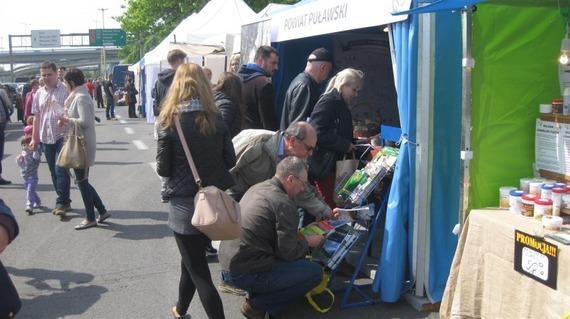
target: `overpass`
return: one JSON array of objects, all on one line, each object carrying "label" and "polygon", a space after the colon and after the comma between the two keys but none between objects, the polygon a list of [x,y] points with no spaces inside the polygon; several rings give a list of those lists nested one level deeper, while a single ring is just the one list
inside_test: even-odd
[{"label": "overpass", "polygon": [[[9,70],[0,72],[0,78],[9,78],[19,76],[23,76],[36,74],[41,63],[45,61],[53,61],[57,66],[64,65],[69,68],[74,67],[85,69],[96,69],[100,68],[101,61],[102,47],[88,46],[88,34],[71,34],[69,35],[61,35],[61,40],[62,46],[67,46],[67,48],[32,48],[30,43],[29,36],[10,36],[13,44],[11,50],[0,51],[0,65],[4,65],[4,70]],[[120,59],[118,55],[121,48],[117,47],[105,47],[105,60],[107,65],[115,65],[120,63]],[[10,65],[14,65],[14,70],[10,70]]]}]

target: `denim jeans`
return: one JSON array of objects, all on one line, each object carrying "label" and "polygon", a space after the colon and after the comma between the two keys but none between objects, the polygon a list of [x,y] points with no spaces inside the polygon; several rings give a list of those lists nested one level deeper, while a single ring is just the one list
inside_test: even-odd
[{"label": "denim jeans", "polygon": [[270,315],[277,317],[281,316],[284,312],[302,299],[311,289],[315,287],[321,282],[323,275],[323,269],[321,265],[306,259],[300,259],[292,261],[279,261],[269,270],[265,272],[251,273],[238,273],[226,271],[222,271],[223,280],[247,291],[250,302],[254,308],[262,309],[270,313]]},{"label": "denim jeans", "polygon": [[46,144],[42,143],[42,148],[51,174],[52,182],[58,196],[56,200],[56,205],[57,207],[70,204],[70,178],[68,174],[67,169],[60,167],[55,164],[58,156],[63,146],[64,142],[64,138],[60,138],[55,144]]},{"label": "denim jeans", "polygon": [[107,98],[107,102],[106,115],[107,119],[114,118],[115,118],[115,111],[114,113],[115,108],[114,101],[114,97],[109,98],[108,96]]},{"label": "denim jeans", "polygon": [[82,197],[86,212],[86,219],[91,222],[95,220],[95,215],[94,208],[96,208],[100,215],[104,214],[107,211],[100,197],[97,192],[94,188],[85,177],[86,169],[74,169],[73,168],[76,180],[75,183],[76,183],[80,191]]}]

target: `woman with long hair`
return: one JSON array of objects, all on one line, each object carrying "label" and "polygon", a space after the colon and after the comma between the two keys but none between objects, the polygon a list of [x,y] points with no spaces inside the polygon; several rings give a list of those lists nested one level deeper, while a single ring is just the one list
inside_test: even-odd
[{"label": "woman with long hair", "polygon": [[[358,95],[358,91],[363,87],[364,72],[352,68],[348,68],[341,71],[330,80],[325,91],[315,106],[311,115],[311,123],[315,128],[317,132],[317,147],[324,151],[333,151],[335,154],[335,160],[341,160],[345,154],[356,150],[355,142],[353,136],[353,129],[352,116],[349,107],[352,100]],[[332,208],[336,207],[333,198],[336,166],[333,164],[331,171],[324,179],[315,181],[316,187],[325,200]]]},{"label": "woman with long hair", "polygon": [[201,179],[202,186],[214,185],[224,190],[235,184],[228,170],[237,162],[229,130],[224,123],[214,102],[212,90],[201,67],[193,63],[186,63],[178,67],[158,118],[157,172],[161,176],[170,178],[166,187],[166,195],[170,198],[168,226],[173,232],[182,260],[177,304],[170,310],[176,318],[183,318],[187,311],[195,293],[197,291],[208,318],[225,318],[221,299],[217,290],[213,284],[206,256],[206,248],[211,241],[208,237],[192,226],[191,221],[194,211],[194,197],[199,189],[194,178],[174,122],[179,118],[184,136]]},{"label": "woman with long hair", "polygon": [[[84,136],[86,145],[89,167],[94,165],[96,149],[96,142],[94,104],[92,99],[85,84],[85,77],[81,70],[73,68],[64,74],[63,79],[67,88],[70,93],[64,104],[66,114],[59,117],[58,125],[67,125],[70,130],[78,129],[81,131],[76,133]],[[89,183],[88,176],[89,168],[83,169],[74,169],[75,181],[80,191],[86,212],[86,217],[79,225],[75,226],[75,230],[81,230],[97,226],[97,222],[101,223],[111,216],[94,187]],[[96,220],[95,218],[95,209],[97,209],[100,217]]]},{"label": "woman with long hair", "polygon": [[231,72],[223,72],[214,88],[214,97],[216,105],[220,111],[224,121],[230,130],[232,137],[236,136],[242,129],[242,124],[244,108],[242,85],[241,79],[238,75]]}]

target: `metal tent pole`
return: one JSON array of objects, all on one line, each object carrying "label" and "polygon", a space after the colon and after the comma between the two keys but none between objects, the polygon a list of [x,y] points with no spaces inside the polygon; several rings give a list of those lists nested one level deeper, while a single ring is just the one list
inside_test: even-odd
[{"label": "metal tent pole", "polygon": [[463,19],[462,20],[463,41],[462,78],[463,83],[462,90],[462,116],[461,159],[463,163],[461,171],[463,177],[460,186],[460,198],[459,223],[461,227],[466,219],[469,205],[470,168],[470,161],[473,157],[473,153],[471,149],[470,139],[471,125],[471,110],[472,102],[471,98],[472,86],[472,72],[475,62],[471,55],[472,15],[476,8],[473,4],[469,6],[465,6],[462,10]]}]

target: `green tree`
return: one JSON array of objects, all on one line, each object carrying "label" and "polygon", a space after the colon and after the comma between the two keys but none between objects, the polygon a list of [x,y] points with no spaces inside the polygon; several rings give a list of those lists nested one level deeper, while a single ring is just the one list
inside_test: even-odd
[{"label": "green tree", "polygon": [[[125,63],[131,64],[136,62],[141,59],[144,54],[154,48],[182,21],[193,13],[199,12],[209,0],[127,0],[124,6],[125,10],[124,15],[117,17],[113,17],[121,24],[121,28],[128,33],[127,44],[118,55],[125,60]],[[251,7],[253,11],[258,12],[271,2],[285,4],[292,4],[298,2],[298,0],[279,0],[275,1],[265,0],[244,0]]]}]

